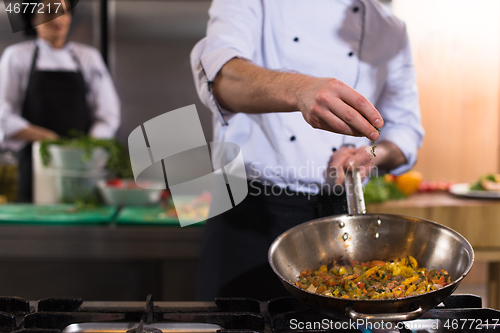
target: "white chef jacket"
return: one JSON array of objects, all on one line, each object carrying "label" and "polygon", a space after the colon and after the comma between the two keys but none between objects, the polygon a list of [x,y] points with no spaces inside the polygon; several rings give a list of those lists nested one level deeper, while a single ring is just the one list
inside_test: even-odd
[{"label": "white chef jacket", "polygon": [[90,135],[101,138],[109,138],[113,137],[120,124],[120,102],[108,70],[97,49],[80,43],[69,42],[61,49],[53,48],[51,44],[43,39],[39,38],[35,41],[29,41],[16,44],[6,48],[0,60],[0,147],[8,149],[19,150],[27,143],[23,140],[15,140],[10,137],[28,126],[28,121],[21,116],[24,101],[29,79],[31,66],[36,44],[40,47],[36,63],[36,70],[78,71],[77,64],[71,55],[71,51],[81,64],[83,76],[88,88],[87,100],[92,116],[93,121],[90,131]]},{"label": "white chef jacket", "polygon": [[[206,37],[195,46],[191,54],[191,62],[195,83],[200,99],[214,113],[214,141],[232,142],[240,146],[245,163],[247,177],[299,191],[316,192],[319,186],[325,181],[323,172],[334,149],[350,142],[358,147],[370,144],[369,139],[352,137],[312,128],[304,119],[301,112],[256,114],[234,113],[221,107],[212,94],[211,85],[217,73],[226,62],[235,57],[242,58],[262,67],[282,71],[293,71],[317,77],[330,77],[338,79],[354,88],[372,102],[382,115],[385,123],[379,141],[390,141],[397,145],[406,158],[407,163],[391,171],[395,174],[400,174],[410,169],[415,164],[424,133],[421,123],[415,74],[405,24],[387,12],[374,0],[213,0],[210,10]],[[226,163],[223,152],[216,152],[214,163]]]}]

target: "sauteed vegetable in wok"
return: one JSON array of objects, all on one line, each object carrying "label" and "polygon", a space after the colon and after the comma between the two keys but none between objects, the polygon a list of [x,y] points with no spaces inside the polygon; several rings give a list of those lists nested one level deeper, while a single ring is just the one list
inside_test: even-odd
[{"label": "sauteed vegetable in wok", "polygon": [[377,260],[362,262],[351,260],[347,262],[334,261],[330,269],[326,264],[314,271],[310,269],[301,272],[298,280],[295,284],[299,287],[311,292],[328,296],[350,299],[386,299],[417,295],[441,288],[452,282],[448,272],[444,270],[429,269],[419,267],[416,259],[411,256],[395,261],[383,261]]}]

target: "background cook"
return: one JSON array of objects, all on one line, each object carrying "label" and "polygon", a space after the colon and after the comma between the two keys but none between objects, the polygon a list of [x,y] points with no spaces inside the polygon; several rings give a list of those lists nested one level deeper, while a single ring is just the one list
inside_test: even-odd
[{"label": "background cook", "polygon": [[60,3],[66,10],[65,1],[43,1],[45,13],[36,13],[28,18],[36,30],[37,39],[16,44],[6,48],[0,60],[0,142],[3,148],[18,151],[19,165],[19,200],[27,202],[32,201],[32,142],[45,139],[54,139],[60,136],[67,136],[72,129],[87,133],[95,137],[108,138],[113,137],[120,124],[120,103],[110,75],[98,50],[90,46],[68,41],[68,35],[72,19],[71,10],[54,19],[47,9],[50,2],[52,10]]}]

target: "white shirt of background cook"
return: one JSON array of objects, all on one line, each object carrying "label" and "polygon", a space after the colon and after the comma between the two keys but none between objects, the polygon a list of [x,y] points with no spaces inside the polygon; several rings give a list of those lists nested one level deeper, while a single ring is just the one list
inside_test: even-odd
[{"label": "white shirt of background cook", "polygon": [[6,48],[0,60],[0,147],[7,149],[18,150],[24,146],[26,142],[22,140],[14,140],[9,137],[27,127],[28,123],[21,115],[30,73],[31,66],[36,44],[40,47],[36,65],[37,70],[77,71],[77,65],[71,55],[70,49],[78,59],[82,67],[82,74],[89,89],[87,100],[93,116],[93,123],[89,133],[94,137],[107,138],[113,137],[120,124],[120,102],[109,73],[97,49],[80,43],[69,42],[61,49],[54,48],[46,41],[40,38],[35,41],[29,41],[16,44]]},{"label": "white shirt of background cook", "polygon": [[[316,192],[316,186],[324,183],[323,172],[334,148],[339,148],[342,144],[351,143],[359,147],[371,143],[365,138],[354,138],[316,129],[307,124],[300,112],[285,113],[251,114],[234,113],[219,106],[211,92],[211,83],[222,66],[233,57],[244,58],[262,67],[283,71],[294,71],[317,77],[332,77],[347,83],[370,100],[384,117],[385,125],[381,132],[381,139],[395,143],[405,155],[407,163],[391,171],[396,174],[406,172],[414,165],[424,133],[421,123],[415,75],[406,28],[403,22],[388,13],[374,0],[214,0],[209,11],[210,17],[206,37],[199,42],[192,51],[191,60],[196,87],[201,100],[214,113],[214,140],[236,143],[241,147],[248,176],[294,190]],[[223,165],[225,156],[217,156],[214,163]]]}]

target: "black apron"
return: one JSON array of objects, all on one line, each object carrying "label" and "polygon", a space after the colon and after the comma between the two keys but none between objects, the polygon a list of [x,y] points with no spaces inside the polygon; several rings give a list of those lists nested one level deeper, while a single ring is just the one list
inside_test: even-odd
[{"label": "black apron", "polygon": [[281,233],[299,224],[317,218],[331,215],[347,213],[347,204],[345,195],[312,195],[305,193],[274,191],[276,195],[264,195],[272,193],[270,187],[254,182],[249,185],[249,194],[241,203],[232,209],[218,216],[209,219],[206,223],[203,237],[197,284],[197,301],[211,301],[216,297],[249,297],[261,300],[265,300],[290,295],[283,286],[278,278],[269,266],[267,256],[270,245]]},{"label": "black apron", "polygon": [[[35,70],[39,50],[37,45],[35,49],[30,71],[30,76],[22,112],[22,116],[31,123],[52,130],[60,136],[68,136],[70,130],[77,130],[84,133],[88,133],[92,122],[91,113],[86,98],[87,88],[82,73],[81,64],[70,49],[70,53],[78,68],[78,72],[64,71],[41,71]],[[30,143],[18,152],[19,166],[19,202],[31,202],[33,198],[32,144]]]}]

